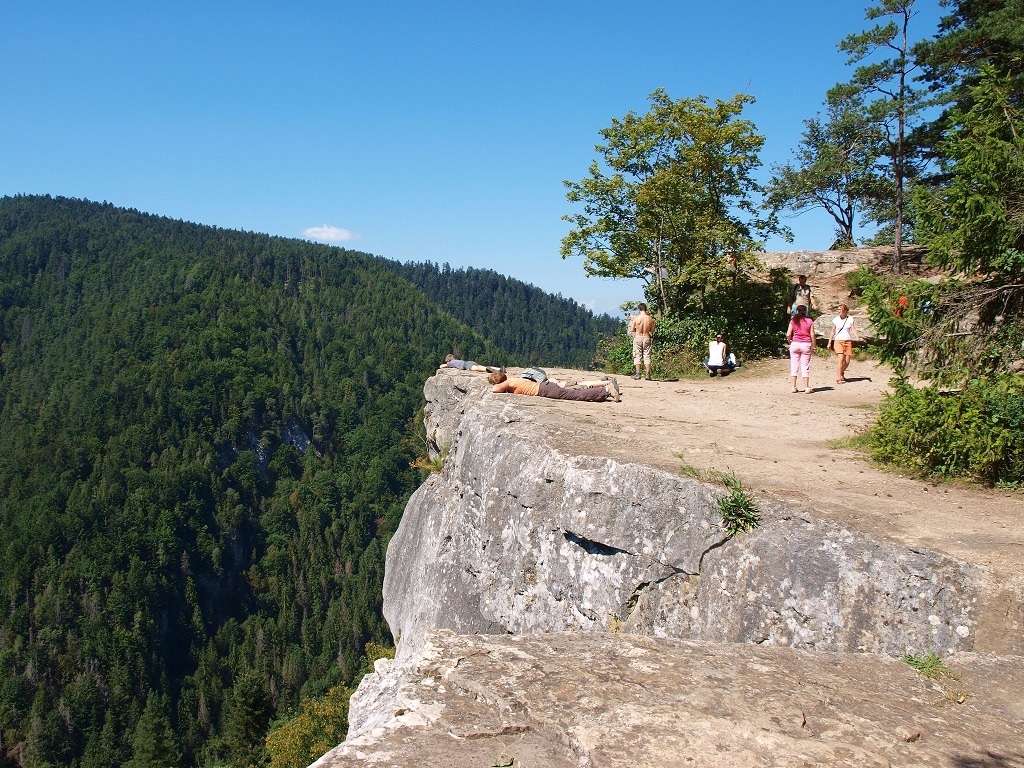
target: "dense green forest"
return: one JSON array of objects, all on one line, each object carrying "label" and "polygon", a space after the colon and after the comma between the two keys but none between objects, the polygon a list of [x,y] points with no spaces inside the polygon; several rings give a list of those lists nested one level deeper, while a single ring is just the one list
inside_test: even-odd
[{"label": "dense green forest", "polygon": [[524,366],[537,365],[560,365],[588,370],[594,368],[594,351],[599,340],[620,331],[622,322],[607,315],[596,316],[570,298],[552,296],[536,287],[490,270],[473,268],[453,269],[447,264],[441,266],[428,262],[405,264],[389,261],[387,265],[417,286],[434,302],[511,354],[511,364]]},{"label": "dense green forest", "polygon": [[[343,249],[174,221],[102,204],[48,196],[0,199],[0,717],[0,766],[244,765],[265,763],[264,736],[272,719],[296,711],[300,700],[354,679],[367,642],[389,642],[380,604],[384,548],[419,477],[409,465],[421,448],[414,435],[423,382],[447,350],[460,349],[482,360],[510,355],[463,324],[377,258]],[[524,358],[541,359],[542,349],[523,349]]]}]

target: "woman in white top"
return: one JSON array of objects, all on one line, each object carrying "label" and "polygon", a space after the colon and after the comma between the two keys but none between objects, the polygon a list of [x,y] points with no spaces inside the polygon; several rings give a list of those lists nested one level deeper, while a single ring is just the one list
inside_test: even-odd
[{"label": "woman in white top", "polygon": [[727,346],[723,339],[723,334],[718,334],[715,339],[709,343],[709,348],[708,357],[705,363],[711,377],[713,377],[720,373],[728,373],[732,371],[734,366],[729,363],[727,355]]},{"label": "woman in white top", "polygon": [[852,359],[853,341],[860,341],[859,336],[855,327],[854,319],[848,313],[848,305],[841,304],[839,314],[832,318],[832,325],[828,345],[837,356],[838,366],[836,384],[846,383],[845,373]]}]

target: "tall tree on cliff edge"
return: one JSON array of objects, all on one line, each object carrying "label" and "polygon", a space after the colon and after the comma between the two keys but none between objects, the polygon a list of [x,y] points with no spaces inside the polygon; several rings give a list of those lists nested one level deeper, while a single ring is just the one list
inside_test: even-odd
[{"label": "tall tree on cliff edge", "polygon": [[651,108],[644,116],[631,112],[599,132],[606,142],[595,147],[601,159],[592,163],[588,177],[578,182],[564,181],[569,202],[583,204],[584,212],[562,217],[574,226],[561,245],[561,257],[580,256],[589,275],[641,279],[647,284],[647,297],[660,311],[679,312],[692,303],[700,304],[705,292],[734,280],[737,270],[752,262],[766,235],[782,231],[774,214],[764,215],[756,203],[761,191],[752,174],[761,165],[758,155],[764,140],[751,121],[741,118],[743,108],[755,99],[742,93],[727,101],[717,100],[712,104],[706,96],[673,100],[661,88],[650,95]]},{"label": "tall tree on cliff edge", "polygon": [[868,211],[869,219],[883,226],[876,243],[891,239],[895,246],[893,268],[898,273],[902,268],[902,246],[908,231],[906,196],[907,183],[917,171],[914,161],[915,151],[907,139],[922,105],[922,91],[914,87],[911,82],[918,65],[911,53],[910,28],[915,0],[884,0],[866,9],[867,20],[890,18],[888,22],[848,36],[838,44],[839,50],[848,54],[848,63],[857,66],[849,83],[835,85],[828,93],[829,102],[864,102],[864,119],[879,131],[887,148],[889,171],[892,187],[892,198],[885,197],[871,200]]},{"label": "tall tree on cliff edge", "polygon": [[834,248],[849,248],[855,246],[855,226],[859,223],[858,215],[871,201],[883,198],[892,188],[877,172],[876,161],[883,152],[880,146],[884,136],[868,118],[859,99],[841,98],[837,95],[828,101],[825,117],[817,116],[804,121],[805,129],[792,161],[773,166],[773,176],[766,188],[766,204],[774,211],[791,210],[795,215],[810,209],[822,209],[832,217],[836,226]]}]

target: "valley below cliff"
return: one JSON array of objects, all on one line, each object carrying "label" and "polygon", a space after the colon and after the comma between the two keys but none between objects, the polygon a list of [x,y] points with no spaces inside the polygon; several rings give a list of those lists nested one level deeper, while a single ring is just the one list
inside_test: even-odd
[{"label": "valley below cliff", "polygon": [[[426,382],[428,439],[445,464],[415,492],[388,550],[383,610],[397,641],[397,659],[380,661],[352,699],[349,738],[314,765],[587,766],[890,765],[1011,766],[1024,764],[1024,583],[1020,552],[1024,535],[1019,494],[956,486],[943,487],[882,471],[840,441],[868,424],[887,374],[864,364],[851,383],[807,396],[789,394],[779,361],[768,361],[718,381],[623,382],[623,402],[596,405],[492,394],[481,376],[445,372]],[[708,480],[707,469],[736,474],[759,508],[759,527],[731,534],[719,511],[724,488]],[[946,671],[929,679],[900,659],[940,657]]]}]

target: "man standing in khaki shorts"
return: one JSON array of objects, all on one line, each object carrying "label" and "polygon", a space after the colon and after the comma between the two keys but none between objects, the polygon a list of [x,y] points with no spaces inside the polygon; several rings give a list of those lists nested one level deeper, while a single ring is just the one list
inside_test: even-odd
[{"label": "man standing in khaki shorts", "polygon": [[655,321],[647,312],[647,305],[641,302],[638,306],[639,313],[631,318],[628,328],[628,333],[633,337],[633,359],[635,367],[635,373],[632,378],[641,379],[641,362],[646,370],[646,380],[651,380],[651,360],[652,338],[655,328]]}]

